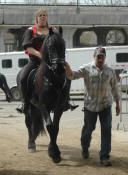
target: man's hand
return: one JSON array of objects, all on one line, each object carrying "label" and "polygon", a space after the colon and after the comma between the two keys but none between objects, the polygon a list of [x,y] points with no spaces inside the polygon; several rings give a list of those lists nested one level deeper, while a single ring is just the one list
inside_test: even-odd
[{"label": "man's hand", "polygon": [[116,115],[117,117],[120,113],[120,107],[119,100],[117,100],[116,103]]},{"label": "man's hand", "polygon": [[72,76],[72,71],[69,64],[66,62],[65,63],[66,76],[68,77]]}]

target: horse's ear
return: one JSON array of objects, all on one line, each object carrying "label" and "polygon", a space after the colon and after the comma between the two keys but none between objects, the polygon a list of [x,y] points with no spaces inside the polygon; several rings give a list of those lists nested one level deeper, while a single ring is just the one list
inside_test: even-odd
[{"label": "horse's ear", "polygon": [[62,37],[63,34],[63,29],[60,25],[59,27],[59,32]]},{"label": "horse's ear", "polygon": [[51,36],[54,32],[53,31],[53,27],[50,27],[49,29],[49,33]]}]

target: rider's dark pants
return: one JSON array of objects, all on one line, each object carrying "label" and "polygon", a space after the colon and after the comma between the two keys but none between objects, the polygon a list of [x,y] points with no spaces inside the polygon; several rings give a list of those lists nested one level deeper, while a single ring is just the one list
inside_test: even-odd
[{"label": "rider's dark pants", "polygon": [[23,101],[26,103],[28,102],[28,98],[27,83],[27,78],[30,72],[39,65],[39,64],[35,62],[30,60],[26,66],[25,64],[24,70],[21,76],[21,88]]},{"label": "rider's dark pants", "polygon": [[111,106],[107,108],[100,112],[93,112],[86,109],[84,111],[84,125],[82,129],[81,138],[81,144],[83,151],[88,149],[90,145],[92,132],[95,128],[96,127],[96,123],[98,115],[99,115],[99,119],[101,127],[101,149],[99,154],[100,156],[100,160],[107,159],[109,159],[109,154],[111,150],[111,135],[112,117]]}]

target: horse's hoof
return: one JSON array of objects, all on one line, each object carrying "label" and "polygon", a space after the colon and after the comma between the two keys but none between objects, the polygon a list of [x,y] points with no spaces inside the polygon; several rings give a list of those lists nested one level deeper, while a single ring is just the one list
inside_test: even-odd
[{"label": "horse's hoof", "polygon": [[52,156],[52,161],[55,163],[60,163],[61,161],[61,157],[59,155],[58,157],[54,157],[54,159]]},{"label": "horse's hoof", "polygon": [[54,163],[59,163],[61,160],[61,156],[60,155],[56,155],[56,156],[51,154],[48,150],[48,154],[50,158],[51,158]]},{"label": "horse's hoof", "polygon": [[32,153],[36,152],[36,148],[28,148],[28,152],[31,153]]}]

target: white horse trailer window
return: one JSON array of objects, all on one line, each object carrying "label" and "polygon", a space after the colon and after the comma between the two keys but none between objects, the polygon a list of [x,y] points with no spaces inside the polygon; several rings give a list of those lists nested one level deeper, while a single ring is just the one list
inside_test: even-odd
[{"label": "white horse trailer window", "polygon": [[116,60],[118,63],[127,62],[128,62],[128,53],[117,53],[116,56]]},{"label": "white horse trailer window", "polygon": [[28,62],[28,59],[24,58],[22,58],[18,60],[18,67],[21,68],[25,66]]},{"label": "white horse trailer window", "polygon": [[5,59],[7,60],[2,60],[2,68],[12,68],[12,60],[10,59]]}]

